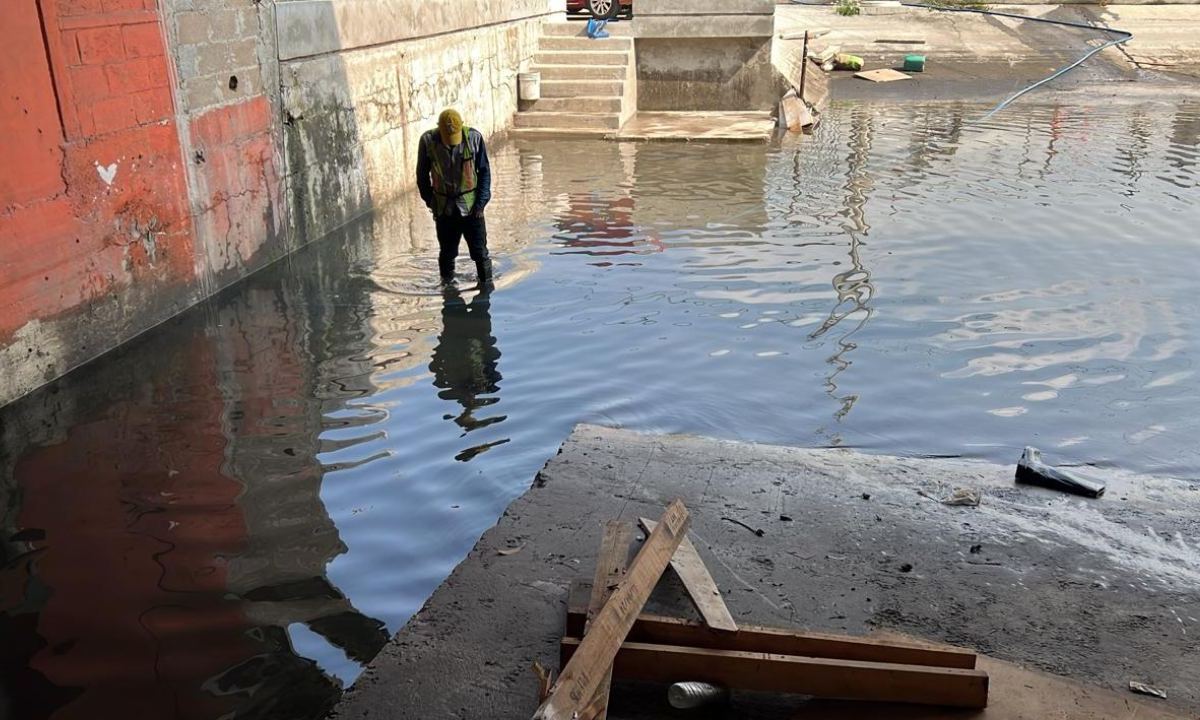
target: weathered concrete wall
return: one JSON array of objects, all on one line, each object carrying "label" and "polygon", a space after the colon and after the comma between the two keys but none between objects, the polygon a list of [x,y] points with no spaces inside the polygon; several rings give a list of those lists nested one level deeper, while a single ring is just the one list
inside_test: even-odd
[{"label": "weathered concrete wall", "polygon": [[772,66],[775,0],[640,0],[633,25],[638,65],[639,109],[650,111],[712,110],[716,111],[769,110],[774,108],[787,85]]},{"label": "weathered concrete wall", "polygon": [[547,0],[487,1],[455,0],[415,3],[402,0],[300,0],[277,5],[288,173],[287,184],[293,234],[321,235],[375,206],[392,201],[414,186],[415,153],[422,133],[432,127],[443,107],[458,107],[467,124],[490,136],[507,129],[517,108],[516,73],[535,55],[540,24],[551,14]]},{"label": "weathered concrete wall", "polygon": [[710,110],[716,111],[773,110],[787,85],[772,64],[772,42],[770,38],[737,37],[725,38],[708,37],[683,39],[653,38],[640,38],[636,41],[639,90],[638,109],[652,111]]},{"label": "weathered concrete wall", "polygon": [[204,296],[284,255],[292,247],[286,236],[282,189],[283,165],[278,106],[278,83],[272,4],[243,0],[163,0],[169,11],[167,25],[179,88],[177,111],[182,147],[189,175],[190,203],[196,235],[196,273]]},{"label": "weathered concrete wall", "polygon": [[177,125],[173,113],[170,64],[166,55],[162,20],[155,0],[11,0],[0,4],[0,23],[6,38],[0,45],[0,201],[0,403],[7,402],[181,310],[194,300],[194,249]]},{"label": "weathered concrete wall", "polygon": [[459,106],[469,123],[490,135],[507,128],[516,107],[516,73],[535,53],[539,25],[562,0],[433,0],[13,0],[0,6],[0,22],[9,38],[0,55],[0,241],[0,404],[7,403],[140,333],[300,246],[412,188],[416,141],[444,105]]},{"label": "weathered concrete wall", "polygon": [[281,190],[282,164],[272,96],[274,51],[270,4],[235,0],[43,0],[20,0],[4,7],[3,25],[19,40],[5,47],[2,85],[22,90],[2,100],[4,181],[0,195],[0,401],[7,402],[114,347],[280,256],[287,248]]},{"label": "weathered concrete wall", "polygon": [[640,38],[752,37],[769,38],[773,33],[775,5],[774,0],[639,0],[636,5],[634,36]]}]

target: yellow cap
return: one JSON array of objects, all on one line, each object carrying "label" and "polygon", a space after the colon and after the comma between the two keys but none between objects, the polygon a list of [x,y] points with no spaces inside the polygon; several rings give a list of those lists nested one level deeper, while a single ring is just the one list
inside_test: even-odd
[{"label": "yellow cap", "polygon": [[460,114],[455,109],[446,109],[440,115],[438,121],[438,129],[442,140],[446,145],[451,146],[460,144],[463,140],[463,121]]}]

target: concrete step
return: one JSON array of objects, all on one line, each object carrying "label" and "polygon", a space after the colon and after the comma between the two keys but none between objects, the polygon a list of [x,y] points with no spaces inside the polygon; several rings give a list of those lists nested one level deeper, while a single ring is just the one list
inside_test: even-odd
[{"label": "concrete step", "polygon": [[530,109],[539,112],[603,113],[621,113],[624,100],[620,97],[603,97],[569,96],[567,97],[545,97],[532,103]]},{"label": "concrete step", "polygon": [[611,129],[593,128],[513,128],[510,137],[529,140],[540,139],[577,139],[581,138],[598,139],[616,138],[617,131]]},{"label": "concrete step", "polygon": [[552,65],[534,65],[531,69],[540,73],[542,81],[571,80],[624,80],[626,76],[626,66],[581,66],[556,64]]},{"label": "concrete step", "polygon": [[541,28],[541,33],[543,37],[579,37],[585,39],[590,39],[586,37],[586,22],[556,22],[543,24]]},{"label": "concrete step", "polygon": [[595,40],[584,37],[562,37],[544,36],[539,39],[539,46],[542,51],[624,51],[633,49],[633,38],[612,38]]},{"label": "concrete step", "polygon": [[[586,38],[586,21],[576,21],[574,22],[565,22],[547,23],[542,26],[541,33],[543,37],[577,37]],[[633,34],[632,23],[628,21],[610,22],[605,28],[612,38],[631,38]]]},{"label": "concrete step", "polygon": [[627,66],[630,58],[630,53],[622,51],[611,52],[597,51],[553,51],[551,52],[538,52],[534,58],[534,63],[540,65],[576,65],[599,66]]},{"label": "concrete step", "polygon": [[548,80],[543,77],[540,89],[542,98],[604,97],[624,96],[624,80]]},{"label": "concrete step", "polygon": [[602,114],[559,112],[518,112],[515,117],[515,127],[520,128],[591,129],[604,129],[615,130],[620,128],[620,117],[616,114]]}]

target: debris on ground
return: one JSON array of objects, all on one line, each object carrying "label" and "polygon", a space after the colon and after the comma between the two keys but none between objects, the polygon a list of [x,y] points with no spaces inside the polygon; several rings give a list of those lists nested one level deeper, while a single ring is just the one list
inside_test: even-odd
[{"label": "debris on ground", "polygon": [[750,531],[759,537],[763,537],[765,535],[765,531],[759,528],[755,528],[739,520],[728,517],[722,517],[722,520],[738,525]]},{"label": "debris on ground", "polygon": [[1018,463],[1015,477],[1016,483],[1033,485],[1098,499],[1105,493],[1106,486],[1102,483],[1084,476],[1074,471],[1056,468],[1045,463],[1042,459],[1041,452],[1036,448],[1027,445]]},{"label": "debris on ground", "polygon": [[982,549],[982,544],[975,544],[970,546],[969,550],[970,554],[977,554],[981,553]]},{"label": "debris on ground", "polygon": [[793,132],[801,132],[805,127],[809,127],[815,124],[815,118],[805,102],[793,88],[788,91],[780,101],[779,110],[779,125]]},{"label": "debris on ground", "polygon": [[671,685],[668,691],[668,701],[672,708],[679,709],[693,709],[720,703],[728,700],[729,694],[727,690],[707,683],[699,682],[679,682]]},{"label": "debris on ground", "polygon": [[841,47],[837,45],[831,45],[819,51],[814,50],[810,54],[810,58],[815,60],[822,65],[833,61],[836,56],[841,52]]},{"label": "debris on ground", "polygon": [[538,680],[539,703],[545,701],[549,696],[550,689],[553,683],[554,677],[553,671],[546,669],[539,661],[534,660],[532,666],[535,674]]},{"label": "debris on ground", "polygon": [[904,72],[913,73],[918,73],[923,72],[926,60],[926,56],[918,54],[910,54],[905,56],[902,68]]},{"label": "debris on ground", "polygon": [[834,69],[839,70],[854,71],[858,71],[862,69],[864,65],[864,61],[862,57],[845,53],[837,53],[832,60]]},{"label": "debris on ground", "polygon": [[497,551],[497,555],[504,556],[509,556],[514,555],[524,549],[525,545],[524,543],[520,544],[520,545],[513,547],[498,549]]},{"label": "debris on ground", "polygon": [[940,500],[943,505],[954,506],[966,506],[975,507],[980,505],[982,499],[982,495],[980,491],[975,489],[960,487],[955,487],[950,495]]},{"label": "debris on ground", "polygon": [[[718,702],[735,690],[808,695],[854,701],[895,702],[974,708],[987,706],[989,674],[976,668],[976,653],[954,648],[894,643],[878,639],[806,633],[795,630],[734,625],[715,582],[687,535],[692,516],[680,500],[673,501],[659,521],[639,520],[650,536],[627,566],[632,527],[617,519],[606,523],[592,583],[572,582],[561,652],[564,661],[556,681],[550,683],[551,674],[536,664],[541,702],[533,720],[593,719],[606,717],[613,676],[640,682],[671,684],[667,697],[673,708],[691,708]],[[704,620],[642,614],[645,606],[668,565],[676,572]],[[707,682],[678,682],[678,677],[703,676]],[[905,564],[900,571],[911,572],[912,564]]]},{"label": "debris on ground", "polygon": [[854,77],[878,83],[892,82],[894,81],[911,79],[910,75],[888,68],[884,68],[869,71],[857,72]]},{"label": "debris on ground", "polygon": [[903,563],[899,568],[900,573],[910,573],[913,569],[914,566],[910,563]]},{"label": "debris on ground", "polygon": [[1130,681],[1129,686],[1130,690],[1136,693],[1166,699],[1167,695],[1166,691],[1154,687],[1137,681]]},{"label": "debris on ground", "polygon": [[868,501],[872,498],[870,493],[862,493],[861,496],[862,499]]}]

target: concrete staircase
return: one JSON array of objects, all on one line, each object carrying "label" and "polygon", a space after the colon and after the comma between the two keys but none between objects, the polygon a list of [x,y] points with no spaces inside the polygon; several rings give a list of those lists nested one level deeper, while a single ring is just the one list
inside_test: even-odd
[{"label": "concrete staircase", "polygon": [[583,22],[558,22],[544,24],[539,42],[539,50],[530,69],[541,74],[541,99],[528,102],[522,101],[514,123],[516,136],[605,136],[613,134],[636,112],[636,65],[633,39],[629,37],[613,37],[599,40],[587,39]]}]

